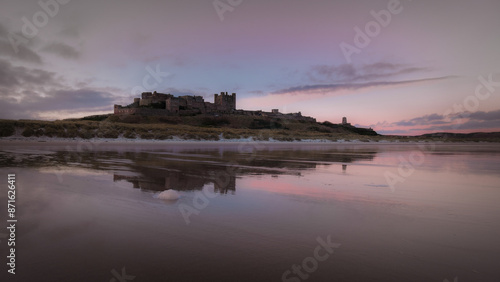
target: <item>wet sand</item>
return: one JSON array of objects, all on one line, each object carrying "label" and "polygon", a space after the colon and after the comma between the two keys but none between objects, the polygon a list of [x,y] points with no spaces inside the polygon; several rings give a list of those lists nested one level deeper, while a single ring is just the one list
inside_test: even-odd
[{"label": "wet sand", "polygon": [[[134,281],[442,281],[458,277],[458,281],[497,281],[499,276],[500,246],[498,242],[500,211],[500,147],[494,144],[439,144],[435,146],[416,144],[339,144],[293,143],[253,144],[206,142],[139,143],[105,142],[88,146],[79,142],[32,142],[0,141],[0,161],[2,174],[16,173],[18,184],[18,258],[16,279],[6,275],[6,265],[0,275],[3,281],[109,281],[124,270],[127,275],[135,276]],[[408,176],[399,174],[401,159],[409,160],[417,151],[423,154],[423,160]],[[330,255],[324,248],[320,253],[328,257],[314,265],[315,249],[329,237],[337,246]],[[157,198],[158,193],[168,189],[177,190],[181,198],[175,201],[165,201]],[[405,179],[391,188],[385,177],[388,171]],[[186,218],[181,210],[192,207],[195,211]],[[301,274],[293,273],[293,265],[301,265]],[[1,193],[0,202],[6,203],[6,193]],[[6,212],[0,214],[0,220],[5,222]],[[2,258],[7,255],[2,246]]]}]

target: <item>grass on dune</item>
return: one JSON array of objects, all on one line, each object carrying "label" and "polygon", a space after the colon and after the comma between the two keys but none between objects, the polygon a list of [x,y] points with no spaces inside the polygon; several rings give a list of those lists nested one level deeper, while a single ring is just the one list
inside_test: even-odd
[{"label": "grass on dune", "polygon": [[383,140],[404,142],[425,140],[430,141],[440,141],[440,137],[424,137],[387,136],[373,135],[373,131],[351,127],[345,127],[341,125],[327,122],[322,123],[261,117],[228,115],[224,116],[205,116],[201,115],[180,117],[176,116],[168,117],[152,117],[130,116],[121,117],[112,115],[106,115],[89,118],[51,121],[31,120],[0,120],[0,137],[4,137],[19,134],[25,137],[40,137],[77,138],[89,139],[94,138],[117,138],[157,140],[165,140],[175,138],[187,140],[210,140],[250,138],[265,141],[272,139],[280,141],[317,140],[329,140],[333,141],[340,140],[378,141]]}]

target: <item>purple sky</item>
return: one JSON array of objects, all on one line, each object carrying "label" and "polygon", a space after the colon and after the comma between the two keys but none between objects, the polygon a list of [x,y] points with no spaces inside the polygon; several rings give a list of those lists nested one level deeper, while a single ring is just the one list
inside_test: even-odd
[{"label": "purple sky", "polygon": [[182,95],[191,94],[201,95],[211,102],[214,94],[223,91],[238,93],[237,108],[270,110],[277,107],[282,112],[298,112],[325,121],[340,122],[345,115],[352,124],[373,128],[384,134],[417,134],[435,131],[469,132],[474,131],[500,131],[500,12],[500,0],[444,0],[440,1],[382,0],[343,1],[301,0],[274,1],[248,0],[206,0],[163,1],[109,0],[93,1],[41,0],[47,7],[36,1],[2,0],[0,23],[0,118],[15,119],[57,119],[112,112],[113,104],[128,104],[144,90]]}]

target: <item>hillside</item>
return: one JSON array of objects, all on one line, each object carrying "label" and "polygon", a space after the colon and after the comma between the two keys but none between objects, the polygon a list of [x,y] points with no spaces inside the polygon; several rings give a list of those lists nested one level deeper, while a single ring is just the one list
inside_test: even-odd
[{"label": "hillside", "polygon": [[370,129],[357,128],[349,125],[334,124],[329,122],[320,123],[301,120],[292,120],[264,117],[255,117],[240,115],[222,115],[218,116],[210,115],[155,117],[103,115],[86,117],[79,119],[72,119],[57,121],[19,120],[0,120],[0,137],[12,136],[37,137],[81,138],[85,139],[96,138],[124,138],[157,139],[161,140],[177,138],[188,140],[210,140],[252,138],[256,140],[267,140],[292,141],[317,139],[334,141],[341,139],[349,140],[364,139],[368,141],[367,137],[377,137],[377,133]]}]

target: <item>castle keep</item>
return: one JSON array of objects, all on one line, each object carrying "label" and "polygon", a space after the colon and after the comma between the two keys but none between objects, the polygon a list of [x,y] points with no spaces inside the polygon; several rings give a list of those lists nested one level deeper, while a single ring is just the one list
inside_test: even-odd
[{"label": "castle keep", "polygon": [[214,95],[214,103],[205,102],[203,96],[184,96],[176,97],[170,94],[165,94],[159,93],[155,92],[146,92],[142,93],[141,98],[134,98],[133,104],[123,107],[120,105],[114,105],[114,114],[119,115],[128,115],[132,114],[145,115],[191,115],[196,114],[225,113],[232,113],[236,108],[236,92],[230,95],[226,92],[222,92]]},{"label": "castle keep", "polygon": [[214,95],[214,103],[206,102],[202,96],[188,96],[190,95],[176,97],[171,94],[156,93],[158,92],[146,92],[142,93],[141,98],[134,98],[133,103],[126,106],[114,105],[114,115],[131,115],[154,116],[173,116],[186,115],[209,114],[227,114],[274,117],[299,120],[316,121],[314,118],[302,116],[300,112],[286,114],[280,113],[277,109],[273,109],[272,112],[256,111],[252,111],[236,109],[236,92],[230,95],[226,92],[222,92]]}]

